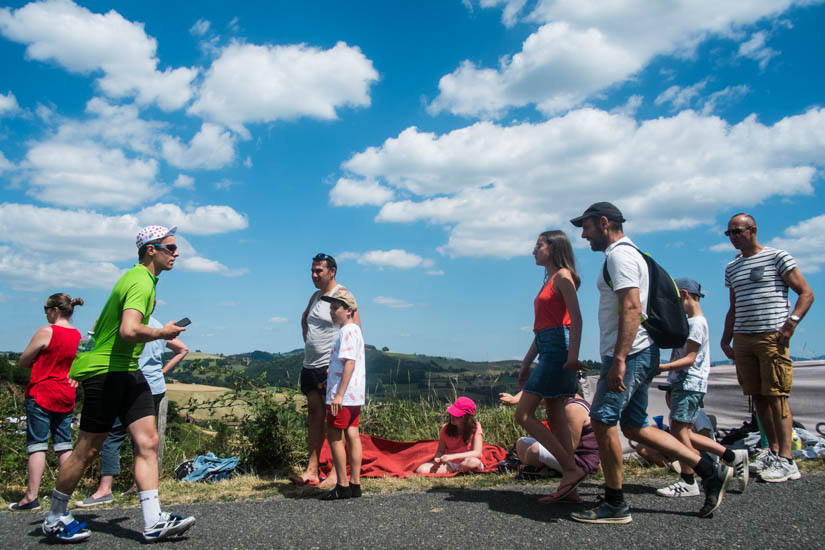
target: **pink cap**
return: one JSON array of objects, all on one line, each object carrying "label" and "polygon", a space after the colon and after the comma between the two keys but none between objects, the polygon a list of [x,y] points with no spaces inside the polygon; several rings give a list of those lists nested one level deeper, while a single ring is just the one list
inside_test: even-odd
[{"label": "pink cap", "polygon": [[157,225],[149,225],[151,226],[144,227],[138,234],[136,238],[136,244],[138,248],[141,248],[147,244],[154,242],[160,241],[167,237],[175,234],[177,229],[177,225],[167,229],[166,227]]},{"label": "pink cap", "polygon": [[447,413],[453,416],[458,417],[464,416],[465,414],[474,415],[476,411],[476,405],[473,400],[467,397],[459,397],[451,406],[447,408]]}]

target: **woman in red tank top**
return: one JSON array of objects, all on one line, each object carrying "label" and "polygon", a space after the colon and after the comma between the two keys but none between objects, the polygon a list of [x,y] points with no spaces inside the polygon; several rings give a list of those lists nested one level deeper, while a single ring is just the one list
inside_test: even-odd
[{"label": "woman in red tank top", "polygon": [[56,293],[47,299],[44,309],[49,325],[37,330],[18,361],[18,366],[33,369],[26,390],[28,474],[27,491],[20,501],[9,506],[11,511],[36,510],[40,508],[38,493],[43,472],[45,468],[49,434],[51,433],[53,446],[61,466],[72,451],[71,418],[75,403],[76,383],[71,383],[67,376],[76,354],[81,335],[69,322],[75,306],[84,304],[81,298],[73,298],[63,293]]},{"label": "woman in red tank top", "polygon": [[[562,231],[546,231],[539,236],[533,252],[536,264],[545,269],[544,284],[534,302],[535,317],[534,324],[535,336],[523,360],[518,379],[523,390],[516,412],[516,419],[522,427],[557,459],[562,468],[562,477],[556,493],[549,498],[554,501],[562,499],[574,491],[587,474],[575,463],[573,444],[565,411],[566,401],[576,393],[577,371],[586,368],[579,360],[582,321],[576,293],[580,280],[575,267],[575,260],[570,242]],[[550,430],[535,417],[535,411],[544,400],[549,416]],[[532,370],[532,364],[538,355],[538,367]]]}]

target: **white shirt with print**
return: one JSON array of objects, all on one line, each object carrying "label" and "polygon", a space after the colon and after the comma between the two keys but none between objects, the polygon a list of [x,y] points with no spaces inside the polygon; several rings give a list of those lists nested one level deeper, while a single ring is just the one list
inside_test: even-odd
[{"label": "white shirt with print", "polygon": [[[711,363],[709,349],[709,327],[705,317],[697,315],[688,319],[689,327],[688,340],[694,342],[700,346],[693,364],[688,368],[672,371],[668,375],[668,380],[674,388],[689,391],[707,392]],[[671,363],[685,356],[687,341],[684,347],[672,350]]]},{"label": "white shirt with print", "polygon": [[359,406],[365,403],[366,384],[365,367],[365,349],[362,334],[359,326],[355,323],[348,323],[341,328],[332,349],[328,375],[326,403],[331,404],[339,389],[344,369],[344,360],[355,360],[355,367],[343,397],[342,406]]}]

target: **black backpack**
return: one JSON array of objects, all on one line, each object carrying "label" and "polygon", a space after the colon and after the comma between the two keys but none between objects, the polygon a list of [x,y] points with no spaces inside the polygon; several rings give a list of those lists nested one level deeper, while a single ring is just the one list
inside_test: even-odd
[{"label": "black backpack", "polygon": [[[690,331],[686,315],[682,305],[679,291],[674,281],[666,271],[647,254],[642,252],[636,246],[626,242],[619,242],[618,245],[626,245],[631,246],[639,252],[647,264],[649,275],[649,287],[646,320],[642,323],[651,338],[659,348],[670,349],[683,347]],[[612,283],[605,261],[603,268],[603,277],[607,285],[612,289]]]}]

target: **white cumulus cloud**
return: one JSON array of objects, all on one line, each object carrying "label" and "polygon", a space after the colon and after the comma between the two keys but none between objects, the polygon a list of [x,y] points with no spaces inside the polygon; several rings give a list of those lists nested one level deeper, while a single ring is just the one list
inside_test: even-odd
[{"label": "white cumulus cloud", "polygon": [[204,123],[188,145],[181,144],[180,139],[167,136],[162,140],[162,150],[165,160],[171,165],[179,168],[192,169],[218,169],[232,162],[235,155],[235,138],[231,133],[220,126],[208,123]]},{"label": "white cumulus cloud", "polygon": [[330,201],[334,206],[340,206],[381,205],[391,200],[394,196],[393,190],[384,186],[377,182],[372,180],[356,180],[348,178],[340,178],[330,192]]},{"label": "white cumulus cloud", "polygon": [[393,249],[391,250],[374,250],[361,253],[345,252],[339,255],[340,259],[355,259],[360,265],[368,265],[380,267],[391,267],[401,269],[425,268],[433,266],[433,261],[412,253],[399,249]]},{"label": "white cumulus cloud", "polygon": [[102,70],[103,76],[96,80],[100,88],[107,95],[118,98],[134,96],[140,104],[155,103],[164,110],[177,109],[186,104],[192,96],[191,83],[198,71],[192,68],[158,69],[157,44],[155,39],[146,34],[143,24],[126,20],[118,12],[111,10],[104,14],[95,13],[68,0],[45,0],[30,3],[16,10],[5,8],[0,9],[0,31],[7,39],[27,45],[26,54],[29,58],[41,61],[53,61],[74,73],[89,74]]},{"label": "white cumulus cloud", "polygon": [[825,214],[804,220],[793,226],[786,228],[782,236],[771,239],[766,243],[770,246],[788,251],[797,261],[800,269],[804,274],[820,272],[825,262]]},{"label": "white cumulus cloud", "polygon": [[184,189],[194,189],[194,180],[192,177],[185,174],[179,174],[175,180],[173,184],[174,187]]},{"label": "white cumulus cloud", "polygon": [[188,207],[184,211],[177,205],[165,203],[159,203],[143,209],[135,215],[142,225],[160,224],[168,226],[177,225],[181,233],[196,235],[209,235],[220,234],[248,228],[248,221],[247,217],[228,206],[214,205]]},{"label": "white cumulus cloud", "polygon": [[[110,216],[91,210],[68,210],[13,203],[0,203],[0,248],[7,252],[0,251],[0,284],[7,284],[17,289],[39,289],[66,286],[82,288],[107,288],[138,259],[135,237],[144,224],[137,214]],[[226,276],[245,274],[246,269],[231,269],[218,262],[200,256],[184,236],[179,234],[175,237],[182,253],[177,265],[185,270],[210,272]]]},{"label": "white cumulus cloud", "polygon": [[309,117],[329,120],[337,118],[337,109],[341,107],[361,107],[370,105],[369,86],[379,78],[371,61],[356,47],[340,42],[326,50],[304,44],[292,45],[255,45],[235,42],[224,48],[206,73],[197,98],[188,111],[230,128],[244,135],[248,135],[244,125],[251,123],[261,123],[284,119],[289,120],[301,117]]},{"label": "white cumulus cloud", "polygon": [[[793,6],[810,4],[809,0],[766,0],[751,2],[717,2],[706,0],[691,2],[651,2],[644,0],[609,2],[597,0],[540,0],[525,20],[541,25],[524,40],[520,51],[501,58],[498,67],[479,66],[471,60],[463,60],[456,69],[439,80],[439,95],[428,105],[431,113],[446,111],[461,115],[496,117],[503,115],[509,108],[533,105],[546,114],[558,113],[577,106],[586,99],[612,85],[626,81],[643,68],[656,56],[665,55],[690,56],[707,37],[736,38],[742,34],[739,29],[782,13]],[[764,45],[765,36],[755,33],[739,53],[765,63],[777,53]],[[513,0],[489,0],[481,2],[482,7],[504,6],[503,17],[505,24],[512,25],[523,4]]]},{"label": "white cumulus cloud", "polygon": [[18,103],[14,94],[10,91],[6,94],[0,94],[0,116],[4,116],[8,114],[16,111],[19,107]]},{"label": "white cumulus cloud", "polygon": [[814,179],[825,163],[825,109],[814,109],[764,126],[753,115],[736,124],[692,111],[684,111],[672,117],[639,122],[628,116],[595,109],[579,109],[541,123],[526,123],[504,126],[485,121],[440,135],[409,128],[384,143],[354,155],[342,165],[349,174],[404,191],[411,198],[384,203],[376,217],[377,222],[410,223],[420,221],[443,225],[448,232],[448,242],[438,250],[445,254],[508,257],[528,253],[539,231],[555,227],[573,231],[568,220],[596,201],[609,200],[620,206],[634,232],[680,229],[712,224],[717,213],[731,207],[746,208],[774,196],[812,195]]},{"label": "white cumulus cloud", "polygon": [[94,142],[65,143],[57,141],[47,141],[33,146],[27,153],[22,166],[27,174],[30,185],[28,194],[42,201],[56,205],[94,208],[104,206],[124,210],[166,193],[166,188],[155,182],[159,166],[155,159],[128,157],[122,149],[108,148]]}]

